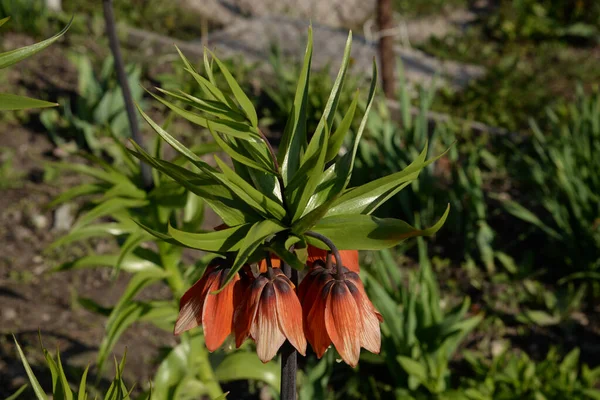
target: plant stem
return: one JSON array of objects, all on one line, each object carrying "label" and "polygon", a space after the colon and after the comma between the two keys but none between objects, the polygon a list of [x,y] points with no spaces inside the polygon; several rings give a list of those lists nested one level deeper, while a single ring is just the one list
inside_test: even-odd
[{"label": "plant stem", "polygon": [[[297,365],[297,360],[298,354],[296,349],[291,345],[289,341],[286,341],[280,350],[281,356],[281,392],[280,396],[281,400],[296,400],[297,396],[296,387]],[[294,270],[287,264],[283,263],[282,268],[283,272],[290,278],[293,284],[297,287],[298,283],[298,272]]]},{"label": "plant stem", "polygon": [[[112,0],[103,0],[103,7],[107,33],[112,54],[114,59],[116,72],[120,87],[121,87],[129,123],[133,140],[144,149],[144,144],[139,129],[138,122],[132,96],[124,66],[122,55],[120,49],[117,33],[114,12],[112,4]],[[143,186],[146,191],[152,190],[153,185],[152,176],[150,166],[140,161],[140,166]]]},{"label": "plant stem", "polygon": [[379,53],[381,66],[383,87],[385,96],[389,99],[395,98],[394,82],[395,56],[393,48],[394,38],[387,33],[393,28],[393,17],[392,0],[377,0],[377,21],[380,34],[379,45]]},{"label": "plant stem", "polygon": [[328,246],[335,258],[336,261],[337,273],[339,277],[341,274],[341,270],[343,266],[342,260],[338,250],[331,240],[325,236],[315,232],[309,231],[304,233],[307,236],[313,237],[319,240]]}]

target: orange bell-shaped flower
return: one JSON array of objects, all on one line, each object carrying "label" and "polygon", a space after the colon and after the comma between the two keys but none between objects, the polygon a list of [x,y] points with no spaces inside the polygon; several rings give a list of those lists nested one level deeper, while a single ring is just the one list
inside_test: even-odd
[{"label": "orange bell-shaped flower", "polygon": [[241,301],[241,296],[249,283],[247,276],[241,279],[237,273],[233,280],[220,292],[216,294],[210,293],[219,289],[227,276],[229,268],[219,266],[222,258],[208,266],[204,274],[182,297],[180,301],[180,312],[174,328],[174,334],[178,335],[199,325],[203,328],[206,346],[211,352],[219,348],[232,331],[234,310],[236,305]]},{"label": "orange bell-shaped flower", "polygon": [[272,268],[266,273],[259,275],[245,292],[244,301],[236,308],[234,318],[234,326],[237,348],[250,336],[256,343],[258,357],[265,363],[272,359],[286,339],[297,349],[300,354],[305,355],[307,343],[302,328],[302,309],[295,292],[295,287],[280,269]]},{"label": "orange bell-shaped flower", "polygon": [[353,367],[357,365],[362,347],[373,353],[379,353],[381,344],[380,323],[383,319],[368,298],[358,274],[343,267],[338,274],[337,267],[327,268],[320,262],[315,264],[300,285],[299,292],[303,309],[305,336],[319,358],[323,355],[329,346],[333,344],[344,361]]}]

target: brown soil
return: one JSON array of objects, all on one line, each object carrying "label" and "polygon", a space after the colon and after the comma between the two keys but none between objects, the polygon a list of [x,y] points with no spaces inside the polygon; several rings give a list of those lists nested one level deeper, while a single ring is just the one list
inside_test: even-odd
[{"label": "brown soil", "polygon": [[[26,381],[25,371],[18,357],[11,335],[15,334],[36,372],[41,372],[41,382],[45,389],[49,387],[48,375],[42,362],[43,357],[38,338],[40,331],[45,347],[52,351],[60,349],[62,360],[75,378],[81,374],[73,369],[95,363],[96,351],[104,333],[105,317],[87,311],[76,302],[77,296],[88,297],[106,307],[114,305],[127,283],[128,277],[122,273],[117,281],[111,278],[108,270],[93,269],[50,274],[48,270],[58,263],[86,253],[84,246],[76,246],[53,253],[44,253],[44,248],[63,233],[53,228],[56,213],[44,207],[63,187],[74,184],[75,176],[61,176],[53,182],[43,182],[43,163],[50,159],[52,146],[44,136],[14,125],[4,125],[0,131],[0,144],[14,151],[13,170],[25,173],[21,178],[1,185],[5,189],[0,189],[0,292],[1,309],[0,318],[0,398],[7,397]],[[126,375],[129,381],[144,385],[152,375],[159,347],[176,344],[173,335],[146,324],[127,329],[113,352],[118,358],[128,349]],[[107,241],[97,241],[91,244],[97,252],[105,252],[114,248],[114,244]],[[153,287],[149,292],[156,298],[168,298],[169,292],[166,287]],[[109,363],[103,376],[113,377]]]}]

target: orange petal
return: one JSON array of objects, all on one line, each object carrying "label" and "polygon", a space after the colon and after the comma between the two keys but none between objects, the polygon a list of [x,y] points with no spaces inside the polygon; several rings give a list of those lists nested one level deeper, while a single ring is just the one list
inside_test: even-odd
[{"label": "orange petal", "polygon": [[346,284],[337,281],[332,287],[326,303],[325,312],[325,326],[330,337],[339,354],[346,363],[353,367],[357,365],[360,354],[360,339],[359,335],[360,321],[360,314],[357,309],[357,305]]},{"label": "orange petal", "polygon": [[236,340],[236,347],[240,347],[241,345],[248,337],[258,309],[260,297],[265,286],[269,281],[263,276],[258,276],[246,290],[243,296],[244,299],[239,302],[234,313],[234,329]]},{"label": "orange petal", "polygon": [[335,282],[332,280],[319,290],[319,294],[317,296],[305,322],[305,333],[306,337],[316,354],[318,358],[321,358],[327,349],[332,343],[327,331],[325,323],[325,308],[331,287]]},{"label": "orange petal", "polygon": [[358,288],[351,282],[347,280],[346,284],[356,303],[359,307],[359,311],[361,315],[360,319],[362,327],[359,332],[361,346],[370,352],[378,354],[380,352],[381,344],[381,337],[379,321],[377,316],[374,311],[374,307],[368,298],[362,294]]},{"label": "orange petal", "polygon": [[351,272],[344,274],[344,279],[347,281],[351,281],[356,287],[359,291],[362,297],[367,300],[368,304],[373,312],[376,316],[380,323],[384,321],[382,316],[375,307],[370,300],[364,288],[364,286],[358,274]]},{"label": "orange petal", "polygon": [[[262,259],[258,264],[259,273],[266,273],[267,271],[267,266],[266,259]],[[280,266],[281,260],[276,256],[272,255],[271,258],[271,263],[274,268],[279,268]]]},{"label": "orange petal", "polygon": [[203,306],[202,317],[202,324],[204,331],[206,346],[208,350],[212,352],[219,348],[227,337],[231,332],[234,309],[234,295],[235,283],[241,278],[236,274],[233,280],[219,293],[214,295],[209,292],[218,290],[226,277],[228,269],[219,271],[219,279],[215,279],[212,284]]},{"label": "orange petal", "polygon": [[316,281],[317,277],[324,271],[324,268],[320,266],[313,266],[308,273],[302,280],[298,286],[298,290],[297,293],[299,298],[301,302],[304,302],[304,299],[308,292],[311,288],[312,284]]},{"label": "orange petal", "polygon": [[327,253],[327,251],[316,247],[311,245],[310,244],[307,248],[308,257],[307,258],[307,263],[308,265],[312,265],[315,261],[320,260],[324,262],[326,261]]},{"label": "orange petal", "polygon": [[359,262],[359,256],[357,250],[339,250],[340,256],[345,267],[352,271],[357,273],[360,271]]},{"label": "orange petal", "polygon": [[261,295],[258,308],[255,319],[250,330],[250,334],[256,342],[256,349],[259,359],[264,363],[270,361],[275,355],[285,340],[285,336],[278,323],[277,312],[277,303],[275,291],[273,283],[270,282],[265,285]]},{"label": "orange petal", "polygon": [[277,305],[277,314],[280,329],[292,345],[297,349],[300,354],[305,355],[307,345],[303,330],[302,308],[290,281],[288,284],[287,278],[277,278],[274,283]]},{"label": "orange petal", "polygon": [[182,297],[180,301],[180,312],[174,328],[174,334],[178,335],[201,324],[202,318],[202,312],[204,301],[210,287],[217,277],[213,272],[215,268],[213,266],[209,266],[200,280],[197,281]]}]

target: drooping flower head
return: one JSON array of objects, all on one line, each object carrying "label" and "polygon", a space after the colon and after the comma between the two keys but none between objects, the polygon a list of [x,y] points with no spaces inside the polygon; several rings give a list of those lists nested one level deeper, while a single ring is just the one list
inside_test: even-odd
[{"label": "drooping flower head", "polygon": [[307,342],[302,329],[302,309],[293,284],[279,268],[268,268],[267,272],[259,275],[247,289],[244,295],[244,300],[235,311],[234,322],[237,348],[250,336],[256,343],[258,357],[265,363],[273,358],[286,339],[297,349],[300,354],[305,355]]},{"label": "drooping flower head", "polygon": [[380,323],[383,319],[368,298],[358,274],[341,265],[338,257],[338,263],[332,264],[330,259],[325,263],[319,261],[314,264],[309,273],[301,283],[299,287],[299,293],[302,303],[305,335],[318,357],[322,357],[329,346],[333,344],[344,361],[353,367],[357,365],[361,346],[372,353],[379,353],[381,344]]},{"label": "drooping flower head", "polygon": [[238,273],[234,278],[223,290],[216,294],[211,294],[220,288],[230,270],[223,259],[218,259],[210,263],[203,275],[182,297],[180,301],[180,312],[174,328],[174,334],[178,335],[201,324],[204,332],[206,345],[209,351],[214,351],[222,345],[225,340],[232,332],[234,309],[242,300],[243,293],[250,283],[250,277],[242,272],[242,279]]}]

